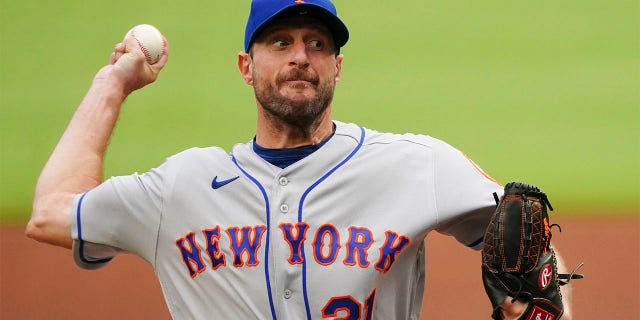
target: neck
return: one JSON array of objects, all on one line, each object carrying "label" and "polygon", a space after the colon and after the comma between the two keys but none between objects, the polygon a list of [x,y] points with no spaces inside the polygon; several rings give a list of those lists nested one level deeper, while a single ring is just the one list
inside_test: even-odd
[{"label": "neck", "polygon": [[265,148],[293,148],[317,144],[321,142],[332,134],[333,130],[333,123],[331,117],[331,107],[329,106],[318,118],[309,125],[303,126],[290,124],[269,114],[260,108],[258,108],[258,120],[256,136],[256,143]]}]

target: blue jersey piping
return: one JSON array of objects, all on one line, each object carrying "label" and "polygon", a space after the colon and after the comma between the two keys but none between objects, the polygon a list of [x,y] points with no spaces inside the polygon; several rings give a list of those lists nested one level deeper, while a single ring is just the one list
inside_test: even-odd
[{"label": "blue jersey piping", "polygon": [[267,229],[266,232],[266,243],[264,261],[265,259],[265,276],[267,289],[267,293],[269,300],[270,308],[272,315],[272,319],[276,320],[277,318],[274,305],[270,281],[269,270],[269,250],[270,232],[271,228],[270,223],[270,209],[268,197],[266,192],[264,188],[257,179],[254,178],[239,165],[236,158],[232,154],[232,161],[246,177],[256,185],[262,194],[265,202],[265,209]]},{"label": "blue jersey piping", "polygon": [[[357,146],[349,155],[309,187],[303,194],[300,200],[298,208],[298,222],[302,222],[302,218],[303,214],[302,210],[304,202],[308,194],[317,186],[325,180],[331,175],[338,169],[346,163],[359,151],[363,144],[365,135],[365,131],[363,127],[360,127],[361,131],[361,136]],[[308,320],[312,320],[308,296],[307,287],[306,261],[305,254],[304,245],[303,241],[301,250],[302,258],[302,287],[307,317]]]}]

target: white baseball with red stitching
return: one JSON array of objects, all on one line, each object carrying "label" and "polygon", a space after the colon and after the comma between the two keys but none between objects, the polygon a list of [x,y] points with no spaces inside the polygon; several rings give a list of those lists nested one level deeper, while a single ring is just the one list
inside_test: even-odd
[{"label": "white baseball with red stitching", "polygon": [[150,64],[154,64],[161,58],[165,51],[166,47],[163,36],[157,28],[148,24],[140,24],[129,30],[125,36],[125,39],[130,36],[135,39],[145,55],[146,61]]}]

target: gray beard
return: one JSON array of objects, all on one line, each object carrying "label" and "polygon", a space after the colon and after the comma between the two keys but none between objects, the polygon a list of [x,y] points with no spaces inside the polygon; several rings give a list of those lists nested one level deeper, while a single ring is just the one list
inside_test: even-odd
[{"label": "gray beard", "polygon": [[310,127],[329,106],[333,97],[333,92],[328,90],[324,92],[319,92],[320,94],[311,100],[300,102],[292,101],[280,95],[271,86],[270,90],[271,94],[260,94],[256,92],[257,99],[265,111],[275,118],[293,126],[304,128]]},{"label": "gray beard", "polygon": [[254,90],[256,98],[265,111],[270,115],[286,124],[304,129],[311,127],[332,102],[335,85],[335,81],[328,81],[318,85],[318,91],[316,97],[310,100],[300,101],[291,100],[281,95],[273,84],[269,83],[265,86],[255,85]]}]

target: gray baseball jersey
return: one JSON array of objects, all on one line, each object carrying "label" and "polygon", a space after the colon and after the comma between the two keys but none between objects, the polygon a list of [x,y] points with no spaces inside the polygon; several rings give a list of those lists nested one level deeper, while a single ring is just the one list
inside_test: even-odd
[{"label": "gray baseball jersey", "polygon": [[266,162],[253,151],[252,142],[236,145],[230,154],[216,147],[190,149],[168,158],[161,166],[146,173],[109,179],[96,188],[76,197],[71,221],[75,260],[81,267],[94,268],[104,265],[119,251],[134,253],[154,266],[172,317],[181,319],[419,319],[423,294],[425,249],[423,240],[432,229],[452,235],[461,243],[478,249],[491,213],[495,207],[493,192],[501,194],[503,189],[458,150],[435,138],[421,135],[383,133],[336,121],[335,135],[319,150],[283,169]]}]

